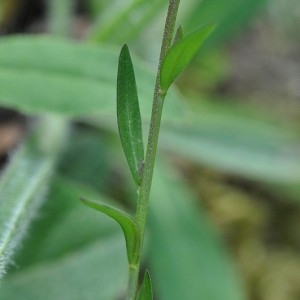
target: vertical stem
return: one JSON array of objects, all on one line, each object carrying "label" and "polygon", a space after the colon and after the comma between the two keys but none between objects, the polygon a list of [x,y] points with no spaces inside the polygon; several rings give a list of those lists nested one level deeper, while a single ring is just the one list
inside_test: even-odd
[{"label": "vertical stem", "polygon": [[137,288],[138,279],[139,275],[140,263],[139,263],[135,266],[129,266],[129,276],[127,290],[126,300],[136,300]]},{"label": "vertical stem", "polygon": [[142,179],[138,199],[136,215],[136,220],[141,231],[142,241],[144,236],[145,227],[149,198],[152,181],[154,167],[161,121],[161,118],[164,100],[166,95],[165,91],[162,91],[160,87],[160,71],[162,63],[172,44],[176,19],[180,0],[170,0],[165,26],[163,39],[162,43],[155,88],[153,102],[152,113],[150,125],[146,155]]},{"label": "vertical stem", "polygon": [[[156,155],[163,106],[165,95],[166,97],[166,92],[161,90],[160,85],[160,72],[162,63],[172,44],[178,8],[179,6],[180,0],[170,0],[168,10],[165,26],[161,49],[157,74],[153,100],[153,105],[146,154],[142,179],[139,191],[136,214],[135,218],[140,230],[141,238],[140,257],[141,257],[145,232],[145,228],[147,216],[148,206]],[[129,278],[127,294],[127,300],[136,300],[138,278],[140,266],[140,260],[134,268],[130,267],[129,274]]]}]

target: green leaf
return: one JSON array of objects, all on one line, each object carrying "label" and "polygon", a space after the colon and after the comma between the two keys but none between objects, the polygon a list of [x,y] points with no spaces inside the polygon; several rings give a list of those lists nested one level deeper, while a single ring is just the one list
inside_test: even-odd
[{"label": "green leaf", "polygon": [[[0,39],[0,105],[16,109],[28,114],[56,113],[68,117],[80,117],[92,115],[96,118],[115,118],[116,74],[119,49],[103,44],[98,46],[86,43],[79,43],[68,39],[45,36],[13,36]],[[151,101],[153,94],[153,86],[155,82],[155,74],[137,58],[135,69],[137,78],[139,78],[139,98],[143,120],[149,120],[151,113]],[[167,122],[176,119],[181,119],[185,117],[186,108],[179,99],[178,95],[174,95],[173,101],[166,103],[166,108],[165,118]]]},{"label": "green leaf", "polygon": [[184,35],[183,34],[183,29],[181,25],[180,25],[177,30],[173,41],[173,45],[174,45],[180,41],[181,41]]},{"label": "green leaf", "polygon": [[123,248],[123,244],[120,239],[113,236],[96,242],[86,246],[81,250],[55,260],[36,265],[20,271],[8,276],[1,286],[0,295],[1,299],[20,300],[18,299],[29,300],[51,300],[55,299],[74,300],[91,299],[89,300],[106,299],[116,299],[124,287],[126,280],[126,267],[124,263]]},{"label": "green leaf", "polygon": [[221,0],[191,0],[189,3],[189,7],[185,15],[184,20],[185,28],[191,30],[199,25],[199,20],[204,23],[214,22],[218,21],[218,27],[213,35],[208,40],[204,48],[208,49],[217,48],[220,43],[228,41],[228,39],[245,29],[245,25],[249,24],[260,10],[267,4],[267,0],[229,0],[225,1]]},{"label": "green leaf", "polygon": [[21,300],[51,300],[55,299],[74,300],[87,299],[91,300],[106,299],[117,299],[126,287],[127,269],[128,269],[126,255],[124,249],[125,245],[123,236],[115,222],[109,218],[99,218],[97,210],[85,209],[77,199],[82,192],[90,197],[95,197],[110,203],[109,199],[89,188],[76,182],[69,181],[62,177],[57,177],[52,185],[49,195],[49,200],[45,202],[28,235],[23,243],[21,251],[14,257],[14,264],[1,284],[0,299]]},{"label": "green leaf", "polygon": [[[162,127],[160,135],[160,149],[168,153],[172,153],[195,163],[229,174],[237,175],[246,178],[272,183],[282,183],[287,184],[300,183],[300,143],[297,129],[293,126],[284,125],[261,111],[257,111],[253,108],[228,102],[212,101],[207,102],[202,99],[198,104],[193,106],[193,112],[190,116],[190,123],[177,121],[171,125]],[[96,122],[89,120],[87,121],[94,126],[100,126]],[[102,121],[101,125],[112,130],[106,123]],[[168,100],[165,104],[172,102]],[[201,118],[198,117],[201,112]]]},{"label": "green leaf", "polygon": [[153,282],[160,299],[164,300],[201,299],[218,300],[222,299],[239,300],[245,299],[240,280],[234,269],[233,264],[212,225],[206,217],[198,200],[193,196],[188,188],[172,169],[166,168],[161,160],[157,163],[158,167],[155,171],[151,200],[149,220],[150,224],[149,242],[150,248],[148,252]]},{"label": "green leaf", "polygon": [[153,300],[153,296],[151,280],[150,275],[148,270],[146,270],[144,274],[144,276],[143,280],[137,300]]},{"label": "green leaf", "polygon": [[144,159],[144,150],[142,134],[142,129],[140,112],[136,85],[134,71],[128,47],[124,45],[120,53],[119,62],[117,84],[117,112],[119,133],[125,155],[133,177],[136,183],[139,184],[140,180],[139,171]]},{"label": "green leaf", "polygon": [[160,73],[160,85],[163,90],[166,91],[168,90],[170,86],[177,77],[187,66],[191,61],[197,52],[204,41],[214,29],[217,26],[214,24],[209,24],[186,36],[182,38],[179,42],[174,44],[171,48],[163,61]]},{"label": "green leaf", "polygon": [[161,133],[161,147],[179,155],[189,160],[227,173],[267,182],[299,182],[300,178],[300,144],[296,132],[291,128],[286,129],[275,124],[271,124],[265,121],[254,120],[250,118],[240,117],[238,114],[234,115],[225,110],[219,112],[213,111],[205,111],[205,107],[203,107],[202,115],[195,124],[194,126],[175,126],[172,128],[165,128]]},{"label": "green leaf", "polygon": [[[4,274],[8,266],[11,262],[14,254],[26,234],[31,222],[35,217],[41,204],[43,203],[47,189],[55,164],[59,148],[62,142],[61,138],[65,139],[63,127],[63,123],[56,127],[58,134],[47,135],[47,142],[43,141],[43,137],[48,131],[49,127],[53,127],[53,122],[42,121],[38,124],[42,131],[32,136],[17,150],[7,168],[2,176],[0,183],[0,279]],[[54,146],[47,147],[51,142]],[[43,126],[43,122],[47,122],[47,124]],[[54,122],[59,120],[55,119]]]},{"label": "green leaf", "polygon": [[140,0],[136,1],[123,1],[120,3],[110,1],[108,5],[101,10],[101,18],[98,18],[96,23],[91,29],[89,38],[96,42],[105,41],[113,42],[117,44],[121,44],[133,40],[137,41],[135,38],[149,28],[153,22],[157,21],[157,16],[166,5],[166,0],[154,0],[150,1],[146,0]]},{"label": "green leaf", "polygon": [[140,244],[140,235],[139,231],[138,226],[131,216],[120,210],[108,205],[98,202],[89,200],[82,198],[82,202],[86,205],[99,211],[114,219],[121,227],[123,231],[126,242],[127,254],[129,264],[135,265],[138,260]]},{"label": "green leaf", "polygon": [[[96,190],[103,191],[110,183],[111,177],[106,175],[110,172],[109,166],[111,161],[110,156],[112,153],[112,147],[105,138],[106,137],[111,138],[107,135],[99,137],[99,132],[88,127],[76,127],[78,128],[73,128],[68,149],[64,152],[60,161],[59,170],[64,176],[90,186]],[[76,164],[73,162],[76,161]]]},{"label": "green leaf", "polygon": [[[83,208],[81,202],[77,200],[80,194],[85,194],[87,197],[100,199],[102,202],[114,204],[108,198],[98,193],[93,189],[87,187],[79,182],[67,179],[58,175],[54,180],[46,202],[41,209],[40,215],[31,228],[30,234],[25,241],[25,244],[15,258],[18,265],[22,266],[22,269],[35,264],[39,264],[59,259],[64,256],[72,255],[72,253],[82,251],[87,246],[110,236],[119,236],[120,240],[124,239],[116,222],[109,218],[99,218],[98,213],[94,210]],[[126,263],[126,256],[124,256]]]}]

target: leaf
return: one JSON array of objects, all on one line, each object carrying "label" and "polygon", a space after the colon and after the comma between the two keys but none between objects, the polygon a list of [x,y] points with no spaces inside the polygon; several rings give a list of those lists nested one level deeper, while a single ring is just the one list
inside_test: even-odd
[{"label": "leaf", "polygon": [[164,300],[201,299],[218,300],[222,299],[239,300],[245,299],[239,278],[234,270],[233,264],[213,227],[207,219],[199,203],[176,174],[173,169],[166,168],[161,160],[156,164],[160,167],[156,169],[151,196],[150,214],[149,219],[150,223],[149,230],[150,248],[148,252],[153,281],[160,299]]},{"label": "leaf", "polygon": [[122,1],[122,3],[117,3],[112,1],[101,10],[101,16],[91,30],[89,38],[96,42],[105,41],[113,42],[117,44],[121,44],[133,40],[142,34],[147,28],[151,27],[151,24],[156,20],[157,16],[166,5],[165,0],[153,0],[150,2],[147,0],[139,0],[134,2],[128,1]]},{"label": "leaf", "polygon": [[144,276],[143,280],[137,300],[153,300],[153,296],[151,280],[150,275],[148,270],[146,270],[144,274]]},{"label": "leaf", "polygon": [[135,265],[138,261],[140,244],[140,235],[139,231],[138,226],[135,222],[130,215],[127,214],[122,211],[102,203],[94,201],[89,200],[82,198],[82,202],[86,205],[99,211],[114,219],[121,227],[123,231],[126,242],[127,254],[129,264]]},{"label": "leaf", "polygon": [[[17,150],[7,168],[2,176],[0,183],[0,279],[4,274],[9,264],[12,262],[13,256],[26,234],[31,222],[35,218],[40,206],[44,201],[47,189],[55,164],[58,152],[63,139],[65,139],[64,130],[64,124],[59,124],[62,125],[55,128],[59,131],[56,134],[48,135],[48,142],[56,145],[48,148],[43,140],[43,136],[54,123],[51,122],[39,133],[32,136]],[[43,122],[40,122],[38,127],[43,128]],[[52,120],[56,123],[57,119]]]},{"label": "leaf", "polygon": [[118,236],[123,242],[123,237],[117,224],[112,220],[108,218],[99,218],[96,210],[86,209],[78,199],[79,194],[85,194],[87,197],[99,199],[104,202],[113,204],[110,200],[98,193],[93,189],[79,182],[67,179],[61,176],[57,176],[54,180],[46,202],[41,209],[40,215],[33,225],[22,249],[15,258],[18,265],[22,266],[22,269],[35,264],[43,263],[59,259],[64,256],[70,255],[74,252],[81,252],[88,245],[111,236]]},{"label": "leaf", "polygon": [[99,137],[99,132],[88,127],[81,127],[73,128],[68,150],[64,151],[62,158],[60,159],[59,172],[64,175],[64,176],[82,183],[91,186],[96,190],[102,191],[110,184],[111,176],[106,175],[110,172],[109,165],[111,161],[110,156],[112,153],[112,148],[107,141],[105,137],[111,138],[107,135]]},{"label": "leaf", "polygon": [[49,300],[57,299],[76,300],[87,299],[91,300],[104,299],[117,299],[126,287],[127,269],[128,269],[126,255],[124,249],[124,239],[116,223],[108,218],[97,218],[98,212],[90,209],[85,209],[77,199],[80,193],[99,198],[103,201],[109,202],[110,200],[83,185],[67,180],[63,177],[56,177],[49,193],[49,199],[42,208],[27,238],[24,242],[22,249],[14,259],[16,267],[12,266],[1,285],[0,294],[0,299],[20,300],[38,300],[42,299]]},{"label": "leaf", "polygon": [[187,66],[191,61],[197,52],[204,41],[214,29],[217,26],[214,24],[209,24],[184,37],[177,43],[172,46],[165,58],[162,64],[160,75],[160,85],[163,90],[166,91],[168,90],[170,86],[177,77]]},{"label": "leaf", "polygon": [[8,276],[1,286],[0,295],[1,299],[21,300],[51,300],[55,299],[74,300],[91,299],[89,300],[106,299],[116,299],[124,287],[126,280],[126,267],[124,264],[123,245],[119,237],[110,237],[85,246],[83,250],[77,251],[59,259],[41,264],[38,264]]},{"label": "leaf", "polygon": [[299,182],[300,178],[300,145],[297,135],[293,135],[292,130],[285,129],[281,127],[264,122],[240,118],[224,113],[223,115],[213,114],[205,115],[204,110],[201,119],[193,126],[176,126],[161,131],[161,147],[192,161],[230,174],[234,174],[248,178],[270,182]]},{"label": "leaf", "polygon": [[180,25],[177,30],[173,41],[173,45],[177,44],[178,42],[182,40],[183,36],[183,29],[181,25]]},{"label": "leaf", "polygon": [[124,152],[132,174],[136,184],[139,184],[140,180],[139,170],[144,159],[144,150],[142,134],[142,129],[140,112],[135,78],[134,71],[128,47],[124,45],[120,54],[119,61],[117,85],[117,112],[119,132]]},{"label": "leaf", "polygon": [[186,12],[184,20],[185,27],[189,30],[191,30],[199,25],[199,20],[204,23],[214,22],[218,21],[218,27],[213,35],[208,40],[205,45],[205,49],[213,49],[217,48],[219,44],[229,39],[238,33],[245,29],[245,25],[249,24],[255,15],[266,5],[267,1],[265,0],[229,0],[225,1],[221,0],[205,0],[201,1],[193,0],[189,3],[189,7]]},{"label": "leaf", "polygon": [[[171,125],[162,127],[160,135],[160,149],[167,154],[172,153],[195,163],[229,174],[237,175],[246,178],[263,181],[269,183],[277,183],[290,184],[299,183],[300,177],[300,143],[297,130],[294,126],[284,125],[261,112],[249,107],[225,102],[221,103],[212,101],[206,103],[202,98],[200,103],[193,107],[193,112],[190,116],[190,123],[176,121]],[[101,125],[115,132],[103,121]],[[87,121],[94,126],[100,126],[95,122]],[[201,118],[198,117],[201,112]]]},{"label": "leaf", "polygon": [[[76,42],[68,39],[45,36],[13,36],[0,39],[0,105],[16,109],[28,114],[36,114],[53,113],[68,117],[80,117],[92,115],[96,118],[115,118],[116,73],[119,49],[104,44],[98,45]],[[149,120],[151,113],[151,101],[153,94],[153,87],[155,80],[155,75],[140,61],[136,60],[135,73],[139,79],[139,98],[143,120]],[[165,119],[171,121],[175,119],[182,119],[186,112],[186,108],[175,94],[172,102],[167,103]]]}]

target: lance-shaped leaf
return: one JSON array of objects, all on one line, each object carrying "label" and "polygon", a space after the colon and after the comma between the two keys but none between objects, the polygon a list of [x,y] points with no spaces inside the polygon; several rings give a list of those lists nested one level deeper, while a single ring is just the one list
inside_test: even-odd
[{"label": "lance-shaped leaf", "polygon": [[133,178],[138,185],[140,181],[139,169],[144,159],[144,151],[142,135],[142,129],[140,112],[136,85],[134,71],[128,47],[124,45],[120,53],[119,62],[117,84],[117,112],[119,132],[124,152],[130,168]]},{"label": "lance-shaped leaf", "polygon": [[177,77],[187,66],[191,61],[197,52],[204,41],[215,28],[215,24],[209,24],[194,32],[183,38],[173,45],[163,61],[160,74],[160,82],[161,88],[165,91],[167,91],[172,83]]},{"label": "lance-shaped leaf", "polygon": [[153,294],[151,280],[150,275],[148,270],[146,270],[144,274],[144,276],[143,280],[137,300],[153,300]]},{"label": "lance-shaped leaf", "polygon": [[13,260],[13,256],[25,237],[32,222],[36,216],[41,205],[46,200],[47,187],[52,176],[60,150],[67,136],[67,125],[63,119],[53,116],[43,118],[38,124],[39,132],[34,132],[15,153],[12,157],[9,164],[1,174],[0,187],[0,280]]},{"label": "lance-shaped leaf", "polygon": [[101,203],[101,202],[89,200],[85,198],[81,198],[82,202],[86,205],[99,211],[114,219],[121,227],[123,231],[126,243],[127,253],[129,264],[134,265],[137,263],[139,254],[140,242],[140,235],[139,231],[138,226],[131,216],[124,212],[111,206]]}]

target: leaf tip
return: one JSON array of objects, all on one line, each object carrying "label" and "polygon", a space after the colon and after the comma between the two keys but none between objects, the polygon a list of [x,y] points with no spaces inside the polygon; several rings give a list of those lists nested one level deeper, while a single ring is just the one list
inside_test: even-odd
[{"label": "leaf tip", "polygon": [[81,202],[87,202],[87,200],[84,196],[80,196],[79,198]]},{"label": "leaf tip", "polygon": [[173,41],[173,45],[174,45],[180,41],[183,37],[184,36],[182,24],[181,26],[180,24],[177,30]]},{"label": "leaf tip", "polygon": [[120,56],[121,55],[125,53],[127,53],[125,54],[129,53],[129,48],[127,44],[125,43],[122,47],[120,52]]},{"label": "leaf tip", "polygon": [[153,292],[151,279],[150,274],[148,269],[146,269],[144,273],[143,281],[141,286],[140,289],[139,294],[137,299],[140,300],[153,300]]}]

